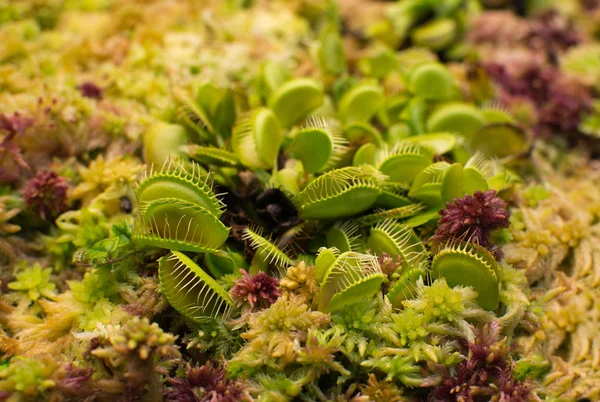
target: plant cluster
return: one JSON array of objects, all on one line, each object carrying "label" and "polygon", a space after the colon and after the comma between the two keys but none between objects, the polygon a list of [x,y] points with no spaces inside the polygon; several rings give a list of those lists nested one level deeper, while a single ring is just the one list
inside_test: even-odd
[{"label": "plant cluster", "polygon": [[[567,145],[595,144],[600,73],[592,19],[571,10],[537,10],[537,3],[518,13],[484,11],[489,2],[476,0],[328,1],[177,1],[41,1],[0,2],[0,192],[0,401],[172,401],[181,402],[252,401],[522,401],[592,399],[599,396],[597,313],[599,200],[596,164]],[[595,6],[573,0],[583,10]],[[571,21],[587,21],[582,30]]]}]

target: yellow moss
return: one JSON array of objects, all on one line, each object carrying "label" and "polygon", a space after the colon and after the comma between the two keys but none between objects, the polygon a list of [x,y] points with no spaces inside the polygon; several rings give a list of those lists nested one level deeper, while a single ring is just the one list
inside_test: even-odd
[{"label": "yellow moss", "polygon": [[600,226],[597,222],[600,200],[600,172],[590,167],[587,160],[579,160],[576,154],[569,157],[564,171],[550,169],[548,165],[540,164],[540,169],[546,181],[552,184],[552,195],[532,208],[521,200],[513,215],[519,223],[511,227],[515,242],[505,247],[506,260],[525,269],[530,283],[538,282],[532,292],[540,323],[532,335],[517,339],[520,351],[525,354],[538,353],[549,356],[553,363],[552,370],[542,385],[542,392],[562,400],[576,400],[582,398],[597,400],[600,394],[600,313]]},{"label": "yellow moss", "polygon": [[119,212],[119,199],[124,196],[129,196],[133,200],[133,189],[135,184],[141,176],[143,170],[143,166],[140,161],[132,158],[121,158],[110,160],[105,160],[103,156],[99,156],[96,160],[92,161],[88,167],[81,165],[78,170],[81,181],[73,190],[70,196],[71,200],[81,200],[83,207],[94,206],[99,204],[103,206],[103,210],[109,215],[113,215]]},{"label": "yellow moss", "polygon": [[319,285],[315,275],[314,265],[308,265],[301,261],[295,266],[289,267],[284,278],[281,278],[280,285],[284,292],[284,294],[293,294],[301,296],[303,298],[304,302],[314,307],[317,303],[317,297],[319,290]]},{"label": "yellow moss", "polygon": [[308,329],[317,328],[331,320],[329,315],[316,311],[312,311],[301,296],[295,295],[282,295],[275,303],[268,308],[250,316],[248,322],[249,330],[241,335],[248,342],[232,360],[251,366],[256,366],[276,361],[284,366],[293,362],[296,357],[297,351],[296,343],[305,340]]}]

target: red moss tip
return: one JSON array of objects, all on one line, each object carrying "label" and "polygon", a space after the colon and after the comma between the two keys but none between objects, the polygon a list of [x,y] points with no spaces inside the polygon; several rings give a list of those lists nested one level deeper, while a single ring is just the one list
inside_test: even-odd
[{"label": "red moss tip", "polygon": [[563,50],[578,45],[581,41],[581,37],[579,33],[575,28],[573,22],[555,9],[549,9],[536,15],[530,22],[531,28],[530,34],[527,38],[530,46],[534,48],[543,48],[551,50]]},{"label": "red moss tip", "polygon": [[8,132],[10,138],[15,135],[21,134],[28,128],[33,125],[34,120],[31,118],[22,116],[20,113],[16,112],[12,115],[7,115],[0,112],[0,129]]},{"label": "red moss tip", "polygon": [[537,120],[534,130],[536,135],[546,137],[558,132],[565,134],[577,131],[582,117],[592,109],[592,99],[590,91],[576,82],[566,77],[557,69],[551,66],[528,63],[521,65],[505,65],[492,62],[485,65],[487,73],[500,85],[500,101],[507,106],[524,100],[530,101],[536,110]]},{"label": "red moss tip", "polygon": [[23,191],[27,207],[36,213],[43,219],[52,218],[68,209],[67,201],[67,193],[70,186],[67,179],[58,175],[51,171],[45,170],[39,172],[31,179],[27,183]]},{"label": "red moss tip", "polygon": [[103,98],[103,91],[100,87],[93,83],[88,81],[89,82],[85,82],[77,87],[80,91],[83,96],[89,98],[93,99],[100,100]]},{"label": "red moss tip", "polygon": [[468,352],[468,358],[462,361],[456,366],[453,375],[448,374],[434,392],[435,400],[448,402],[465,401],[487,400],[493,396],[492,400],[505,401],[521,401],[525,402],[537,400],[533,392],[533,386],[529,383],[516,380],[514,376],[513,363],[510,357],[510,350],[502,336],[501,332],[502,328],[496,320],[475,331],[475,343],[461,342]]},{"label": "red moss tip", "polygon": [[185,379],[177,378],[169,378],[168,382],[171,387],[165,394],[165,400],[177,402],[211,402],[215,401],[224,402],[231,402],[244,400],[244,391],[242,386],[239,382],[228,380],[224,368],[216,365],[209,361],[202,366],[192,367],[188,367],[187,374]]},{"label": "red moss tip", "polygon": [[256,306],[263,308],[268,307],[275,302],[280,295],[279,282],[277,278],[271,277],[261,271],[256,275],[249,275],[245,270],[241,269],[242,276],[236,280],[231,290],[232,297],[238,304],[248,304],[253,308]]},{"label": "red moss tip", "polygon": [[507,228],[510,224],[509,220],[510,214],[507,210],[507,205],[501,198],[497,197],[495,190],[489,190],[485,192],[476,191],[473,196],[467,195],[463,198],[455,199],[453,203],[448,202],[445,209],[439,212],[443,216],[439,221],[439,226],[433,238],[436,241],[447,241],[453,239],[460,239],[473,242],[485,247],[490,247],[490,235],[493,230],[501,228]]}]

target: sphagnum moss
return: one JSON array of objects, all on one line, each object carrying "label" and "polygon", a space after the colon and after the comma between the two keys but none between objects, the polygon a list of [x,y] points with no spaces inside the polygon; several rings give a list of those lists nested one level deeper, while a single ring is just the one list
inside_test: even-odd
[{"label": "sphagnum moss", "polygon": [[518,13],[483,11],[490,2],[481,0],[326,1],[218,2],[126,1],[97,3],[20,1],[0,5],[0,280],[0,401],[109,401],[342,401],[515,401],[597,399],[600,394],[600,340],[597,335],[600,197],[597,162],[568,146],[581,145],[592,155],[597,154],[598,110],[597,4],[573,0],[559,12],[537,10],[539,1]]}]

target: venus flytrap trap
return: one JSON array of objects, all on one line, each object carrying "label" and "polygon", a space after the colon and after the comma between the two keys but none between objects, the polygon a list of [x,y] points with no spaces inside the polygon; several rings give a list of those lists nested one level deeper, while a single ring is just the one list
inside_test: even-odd
[{"label": "venus flytrap trap", "polygon": [[326,233],[326,240],[328,248],[335,248],[341,252],[352,251],[359,251],[362,247],[360,239],[360,227],[357,223],[350,221],[343,222],[336,222]]},{"label": "venus flytrap trap", "polygon": [[208,146],[202,146],[195,144],[190,144],[182,148],[185,153],[192,159],[200,164],[219,167],[235,167],[239,166],[240,162],[237,156],[233,152],[220,148]]},{"label": "venus flytrap trap", "polygon": [[428,117],[426,124],[427,130],[431,132],[444,131],[456,133],[470,139],[482,128],[486,121],[483,113],[475,106],[471,104],[462,102],[448,102],[437,106]]},{"label": "venus flytrap trap", "polygon": [[435,132],[438,130],[428,130],[430,133],[407,137],[400,140],[402,142],[410,143],[418,145],[428,150],[435,155],[443,155],[453,150],[459,143],[459,135],[448,132]]},{"label": "venus flytrap trap", "polygon": [[294,134],[292,142],[286,151],[293,157],[301,161],[304,172],[309,173],[321,172],[329,167],[333,167],[339,160],[341,155],[347,152],[347,140],[339,134],[339,130],[323,118],[309,117],[298,131]]},{"label": "venus flytrap trap", "polygon": [[384,208],[396,208],[406,206],[412,204],[412,200],[407,197],[407,193],[408,189],[406,185],[399,183],[394,183],[384,182],[382,186],[382,192],[376,201],[375,207]]},{"label": "venus flytrap trap", "polygon": [[524,129],[516,124],[506,123],[494,123],[486,125],[479,130],[471,140],[470,145],[472,149],[480,152],[487,157],[494,157],[501,158],[518,155],[527,151],[530,146],[530,142]]},{"label": "venus flytrap trap", "polygon": [[208,111],[200,104],[195,101],[186,91],[180,89],[174,91],[173,95],[179,106],[177,112],[180,121],[207,140],[214,131],[214,127],[212,125],[208,115]]},{"label": "venus flytrap trap", "polygon": [[329,21],[324,21],[320,30],[317,43],[310,48],[312,57],[318,64],[325,77],[332,76],[336,76],[346,72],[348,67],[345,52],[342,35],[340,33],[340,28],[341,20],[335,7],[330,7],[330,14],[327,19]]},{"label": "venus flytrap trap", "polygon": [[378,263],[377,258],[371,255],[358,253],[352,251],[343,253],[338,256],[327,266],[324,260],[318,261],[318,266],[319,272],[325,272],[317,275],[321,278],[321,289],[319,295],[319,310],[326,312],[338,311],[347,305],[356,302],[374,295],[385,278]]},{"label": "venus flytrap trap", "polygon": [[342,122],[346,123],[355,122],[366,122],[370,120],[381,107],[383,105],[384,97],[382,89],[377,85],[366,83],[361,83],[346,91],[338,102],[338,114]]},{"label": "venus flytrap trap", "polygon": [[387,175],[389,181],[407,185],[412,182],[419,173],[433,162],[433,154],[423,147],[409,143],[402,143],[390,148],[382,148],[375,156],[375,165],[383,174]]},{"label": "venus flytrap trap", "polygon": [[214,317],[220,314],[226,314],[233,304],[229,295],[219,284],[194,262],[179,251],[173,251],[159,261],[159,275],[162,291],[171,305],[185,317],[193,321],[199,322],[204,317]]},{"label": "venus flytrap trap", "polygon": [[372,25],[369,30],[370,35],[389,44],[395,48],[400,47],[409,40],[418,47],[425,47],[433,51],[442,52],[448,55],[465,53],[457,50],[461,44],[459,40],[463,34],[465,17],[469,14],[469,9],[465,3],[453,0],[448,0],[437,2],[422,0],[410,0],[387,7],[385,20]]},{"label": "venus flytrap trap", "polygon": [[429,263],[424,261],[418,265],[413,265],[403,264],[402,268],[396,274],[398,277],[390,287],[387,296],[390,302],[395,309],[400,309],[404,308],[404,301],[414,298],[417,292],[417,283],[422,279],[430,276],[428,267]]},{"label": "venus flytrap trap", "polygon": [[143,157],[147,164],[151,165],[160,166],[169,158],[184,158],[186,154],[182,152],[181,147],[187,143],[188,139],[184,127],[180,125],[159,122],[149,127],[144,134],[144,144]]},{"label": "venus flytrap trap", "polygon": [[385,180],[385,176],[378,172],[374,168],[365,165],[357,167],[348,167],[337,169],[327,172],[308,184],[298,195],[295,200],[299,207],[300,215],[306,219],[332,219],[349,217],[363,212],[373,205],[381,193],[379,185]]},{"label": "venus flytrap trap", "polygon": [[413,30],[411,37],[412,42],[417,46],[422,47],[426,47],[434,51],[439,51],[445,49],[456,40],[457,32],[457,24],[455,20],[448,18],[444,18],[420,26]]},{"label": "venus flytrap trap", "polygon": [[242,236],[242,240],[249,242],[251,247],[255,250],[255,256],[253,259],[250,269],[250,273],[256,273],[259,271],[267,271],[271,265],[281,273],[289,266],[293,265],[293,260],[286,254],[285,250],[282,250],[268,238],[262,236],[263,231],[260,228],[246,227]]},{"label": "venus flytrap trap", "polygon": [[430,165],[416,176],[408,193],[409,197],[415,199],[432,208],[437,208],[442,205],[441,195],[443,183],[448,176],[444,173],[450,168],[450,164],[442,161],[430,164]]},{"label": "venus flytrap trap", "polygon": [[136,192],[140,216],[135,226],[133,241],[140,245],[152,246],[170,249],[192,251],[216,251],[228,238],[229,229],[220,222],[219,218],[222,213],[222,205],[213,192],[209,180],[209,176],[202,177],[194,164],[190,173],[184,166],[181,161],[171,160],[166,162],[162,169],[156,172],[152,171],[139,185]]},{"label": "venus flytrap trap", "polygon": [[236,116],[236,112],[232,94],[229,89],[219,88],[211,83],[203,83],[194,88],[191,96],[182,89],[175,90],[173,95],[178,105],[178,117],[184,124],[199,136],[203,141],[220,146],[224,144],[225,139],[230,135],[231,129]]},{"label": "venus flytrap trap", "polygon": [[459,244],[446,246],[434,257],[431,268],[433,278],[444,277],[451,286],[472,286],[478,293],[478,303],[484,308],[488,310],[494,310],[498,307],[499,299],[499,288],[501,271],[492,255],[486,250],[473,244],[465,244],[463,245]]},{"label": "venus flytrap trap", "polygon": [[242,164],[250,168],[254,168],[267,169],[272,168],[276,160],[280,145],[283,138],[280,125],[276,116],[271,109],[262,108],[255,111],[249,112],[238,120],[233,128],[232,133],[231,143],[234,154],[238,157]]},{"label": "venus flytrap trap", "polygon": [[222,224],[217,217],[198,205],[175,198],[161,198],[142,207],[141,211],[143,215],[142,220],[138,226],[144,228],[134,233],[134,241],[141,245],[148,245],[170,249],[179,249],[187,251],[215,251],[226,241],[229,232],[227,227]]},{"label": "venus flytrap trap", "polygon": [[269,108],[273,110],[279,121],[283,127],[288,128],[299,122],[310,114],[314,110],[322,105],[324,97],[322,85],[315,80],[303,78],[297,78],[284,83],[279,87],[270,95],[268,103]]},{"label": "venus flytrap trap", "polygon": [[428,253],[416,234],[414,230],[393,219],[389,219],[380,222],[370,228],[367,246],[372,252],[378,255],[385,253],[393,257],[400,257],[404,263],[410,266],[418,266],[428,258]]},{"label": "venus flytrap trap", "polygon": [[459,95],[456,87],[457,83],[446,67],[438,63],[424,63],[415,67],[408,77],[408,86],[411,93],[415,96],[428,101],[449,101]]}]

